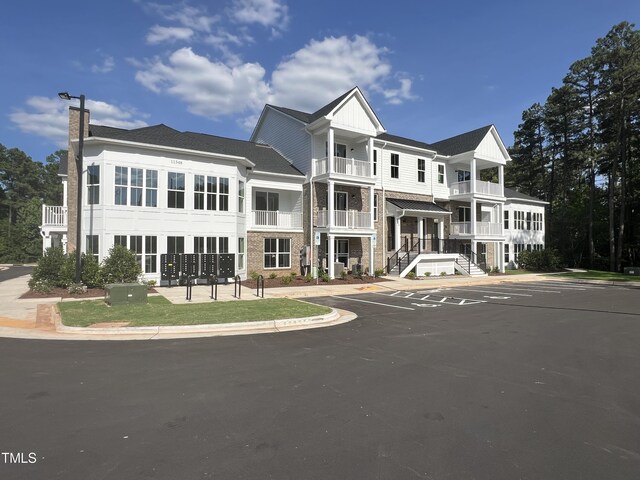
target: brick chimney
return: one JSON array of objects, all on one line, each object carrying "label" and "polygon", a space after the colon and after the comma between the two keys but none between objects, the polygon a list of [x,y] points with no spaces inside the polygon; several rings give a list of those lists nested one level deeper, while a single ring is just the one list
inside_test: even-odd
[{"label": "brick chimney", "polygon": [[[80,109],[76,107],[69,107],[69,134],[68,157],[68,174],[67,179],[68,183],[67,194],[68,217],[67,236],[67,252],[70,253],[76,250],[77,241],[76,237],[77,213],[77,190],[78,186],[77,157],[77,141],[79,137],[80,115]],[[90,112],[85,108],[84,138],[88,137],[89,127]],[[86,185],[84,185],[83,200],[85,199]],[[76,141],[76,145],[72,145],[72,141]],[[83,184],[87,182],[84,178]]]}]

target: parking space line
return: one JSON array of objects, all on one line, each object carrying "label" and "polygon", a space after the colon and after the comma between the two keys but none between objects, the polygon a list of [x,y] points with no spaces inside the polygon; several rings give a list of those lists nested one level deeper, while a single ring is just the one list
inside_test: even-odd
[{"label": "parking space line", "polygon": [[549,287],[553,286],[559,288],[569,289],[574,290],[599,289],[603,289],[607,287],[601,286],[597,286],[568,283],[561,281],[555,282],[537,282],[535,283],[543,287]]},{"label": "parking space line", "polygon": [[527,288],[501,286],[502,285],[492,285],[487,288],[504,290],[527,291],[539,293],[551,293],[557,294],[562,293],[556,290],[542,290]]},{"label": "parking space line", "polygon": [[[382,303],[352,298],[333,295],[332,297],[335,298],[343,299],[351,301],[359,302],[377,305],[386,306],[388,307],[408,310],[416,310],[413,308],[400,306]],[[391,295],[386,295],[389,296]]]},{"label": "parking space line", "polygon": [[[425,293],[423,292],[413,292],[397,291],[392,294],[373,292],[378,295],[390,297],[420,301],[425,301],[437,304],[454,305],[460,306],[465,305],[469,305],[488,302],[486,300],[462,298],[449,296],[434,295],[436,297],[442,297],[438,299],[431,298],[432,294],[425,295],[421,297],[414,297],[414,293]],[[398,293],[405,294],[407,295],[398,295]]]},{"label": "parking space line", "polygon": [[[475,292],[492,294],[507,293],[507,292],[499,292],[488,290],[476,289],[472,289],[465,287],[455,287],[456,290],[468,291]],[[508,293],[513,296],[518,296],[531,297],[534,295],[520,293],[508,292]]]}]

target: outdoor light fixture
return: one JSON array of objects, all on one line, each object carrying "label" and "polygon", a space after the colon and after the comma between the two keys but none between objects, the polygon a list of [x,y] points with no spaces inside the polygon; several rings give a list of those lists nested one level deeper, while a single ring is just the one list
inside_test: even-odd
[{"label": "outdoor light fixture", "polygon": [[85,111],[85,95],[75,96],[71,95],[67,92],[58,92],[59,99],[67,100],[76,99],[80,100],[80,112],[79,131],[78,150],[76,158],[77,191],[76,220],[76,242],[75,259],[76,263],[75,274],[75,283],[79,285],[82,281],[81,276],[82,271],[81,266],[81,229],[82,207],[82,172],[83,154]]}]

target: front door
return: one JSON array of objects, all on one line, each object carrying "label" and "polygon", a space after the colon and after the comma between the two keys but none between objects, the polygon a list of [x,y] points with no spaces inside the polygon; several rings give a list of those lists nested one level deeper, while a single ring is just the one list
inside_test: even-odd
[{"label": "front door", "polygon": [[348,197],[346,192],[342,192],[336,191],[334,195],[335,222],[335,226],[340,227],[347,227],[347,217],[348,201]]},{"label": "front door", "polygon": [[387,217],[387,240],[388,250],[392,251],[396,251],[395,240],[395,231],[396,223],[394,217]]}]

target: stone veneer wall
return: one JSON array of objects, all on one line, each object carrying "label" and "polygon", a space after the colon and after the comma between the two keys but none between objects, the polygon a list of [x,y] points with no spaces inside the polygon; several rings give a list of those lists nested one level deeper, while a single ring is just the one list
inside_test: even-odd
[{"label": "stone veneer wall", "polygon": [[[300,274],[300,267],[299,254],[300,250],[304,244],[304,233],[274,232],[261,232],[249,231],[247,234],[247,268],[248,278],[252,271],[267,277],[273,272],[277,273],[280,277],[290,272],[294,271]],[[291,266],[287,268],[264,269],[264,238],[291,238]]]}]

